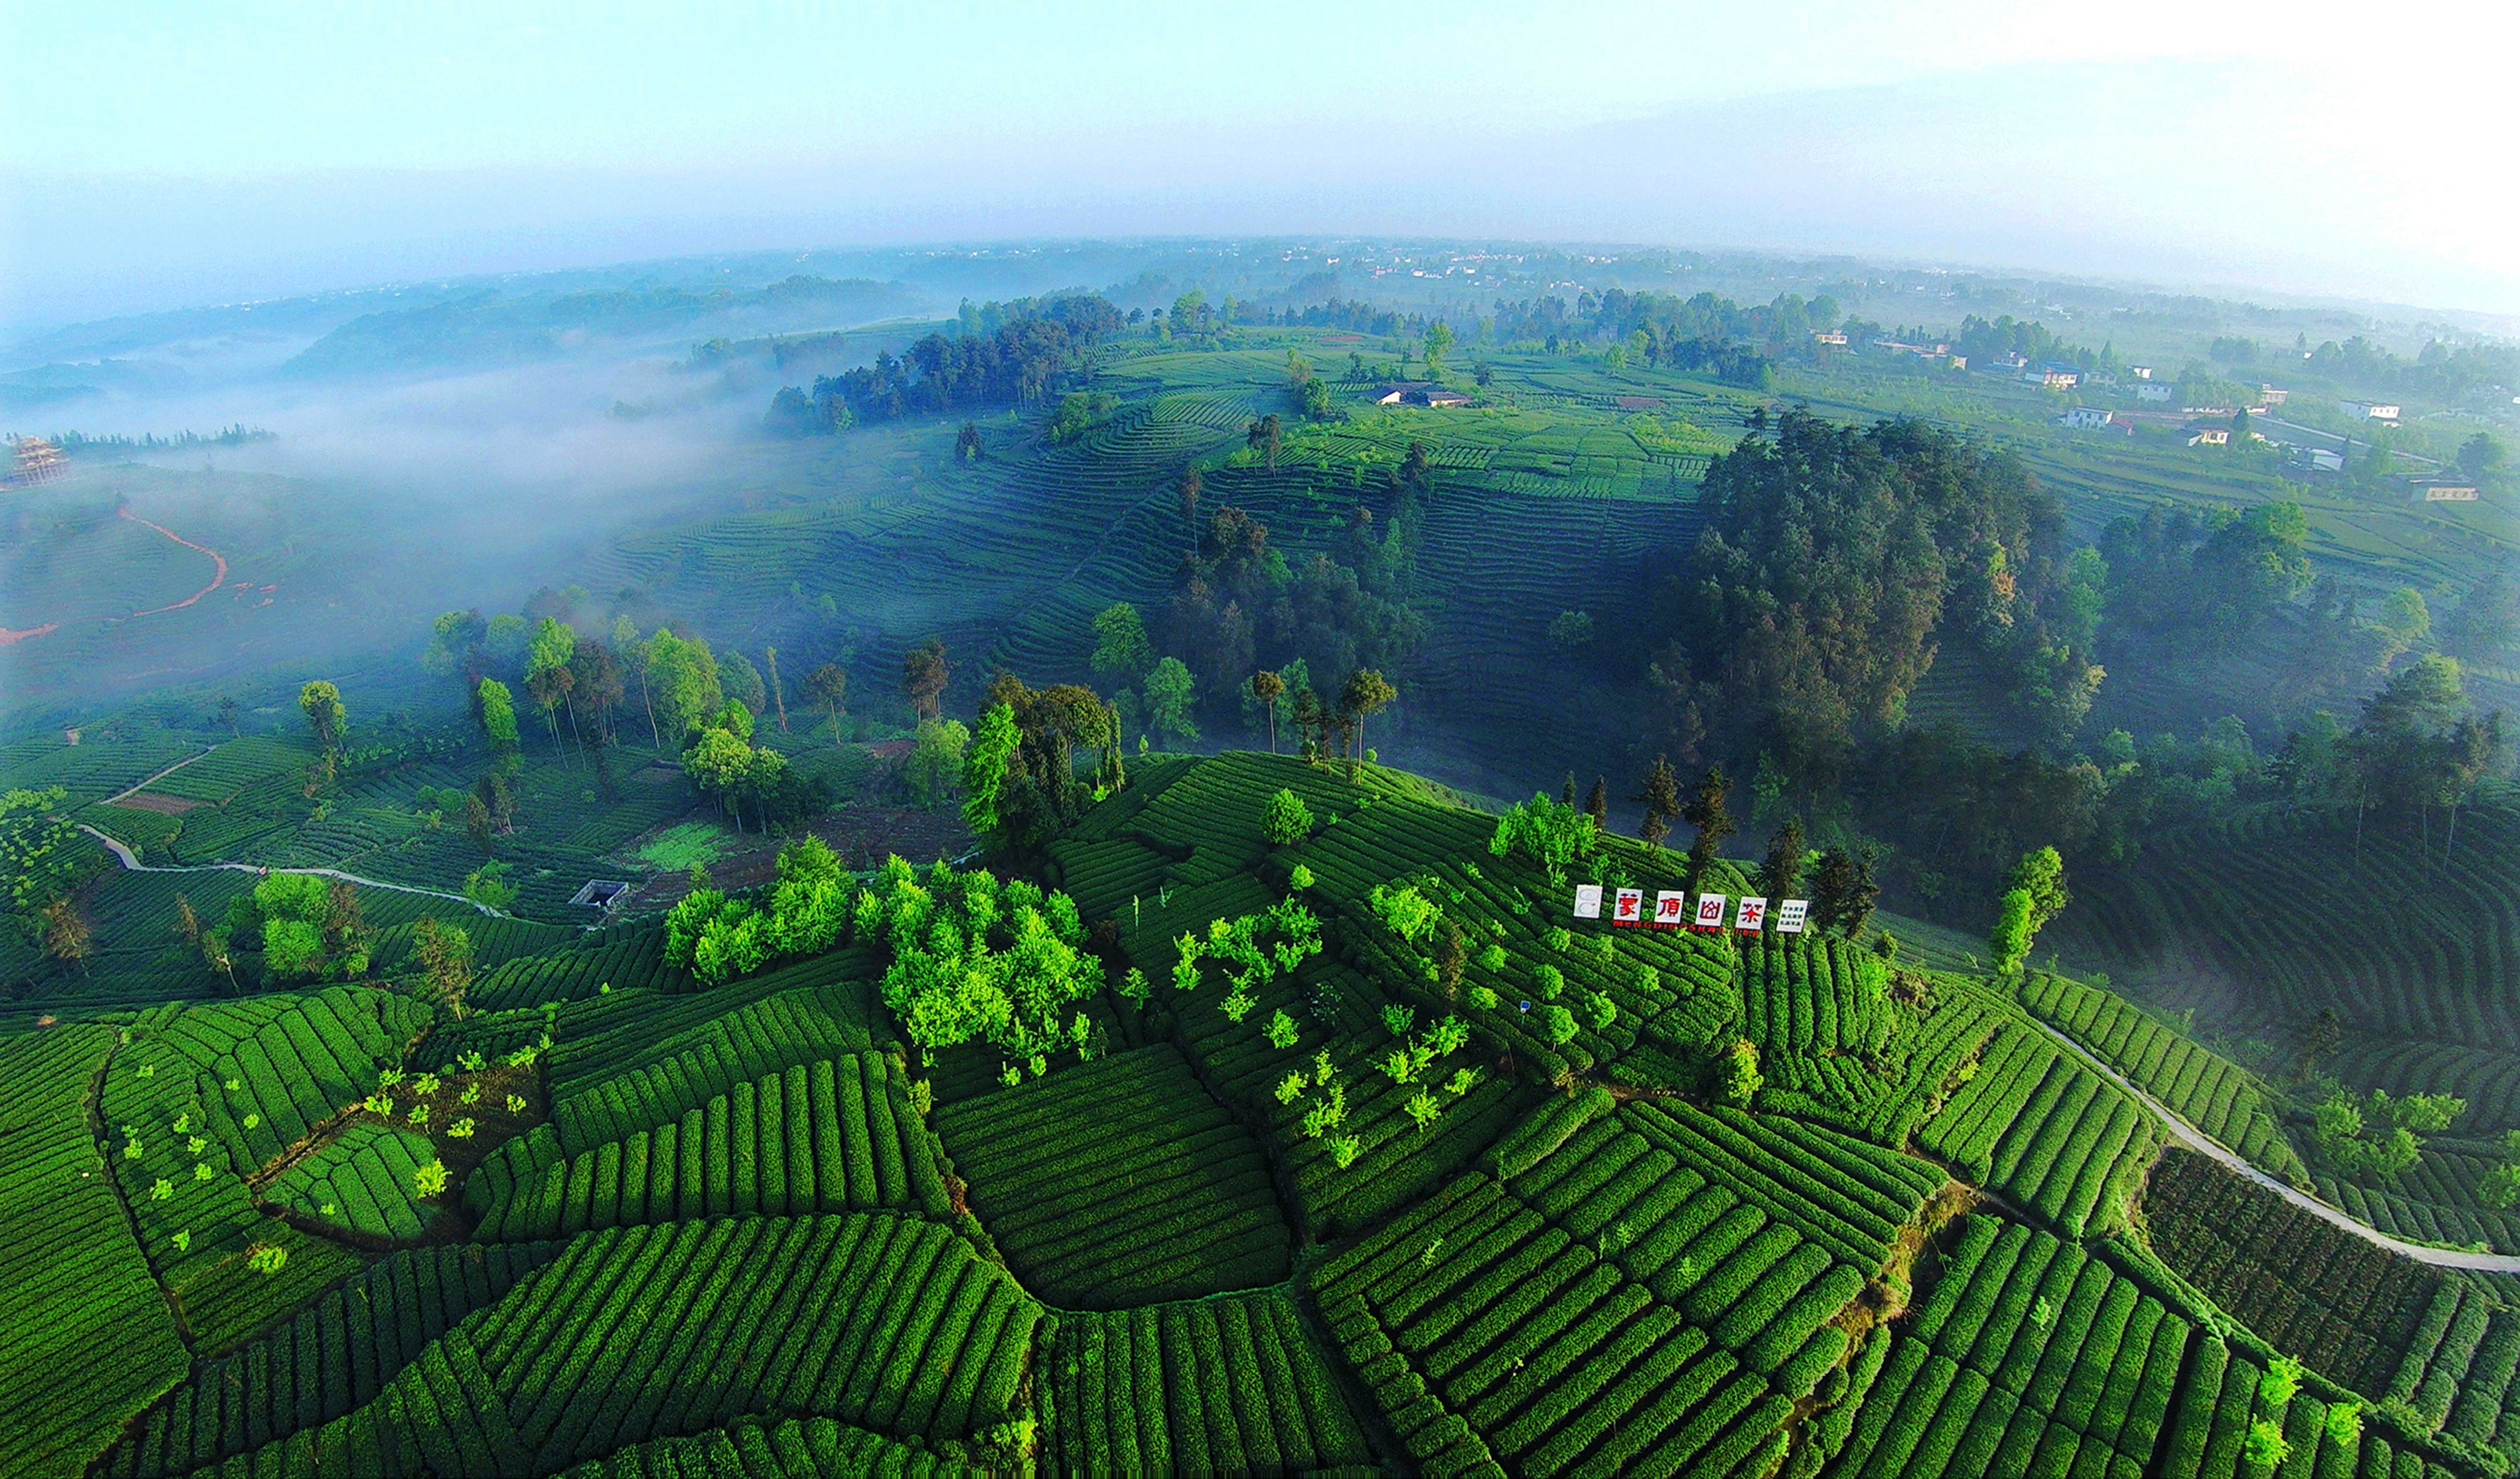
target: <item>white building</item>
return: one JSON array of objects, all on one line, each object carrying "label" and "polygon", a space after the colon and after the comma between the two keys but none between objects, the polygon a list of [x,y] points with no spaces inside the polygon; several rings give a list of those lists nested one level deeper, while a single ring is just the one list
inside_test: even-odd
[{"label": "white building", "polygon": [[2343,412],[2350,418],[2375,420],[2392,423],[2400,421],[2402,409],[2401,405],[2353,401],[2344,401],[2339,404]]},{"label": "white building", "polygon": [[2113,422],[2113,413],[2106,408],[2094,407],[2077,407],[2068,410],[2054,420],[2055,425],[2071,428],[2091,429],[2108,426]]},{"label": "white building", "polygon": [[2167,402],[2174,398],[2176,387],[2170,383],[2152,381],[2148,380],[2134,386],[2138,399],[2143,402]]}]

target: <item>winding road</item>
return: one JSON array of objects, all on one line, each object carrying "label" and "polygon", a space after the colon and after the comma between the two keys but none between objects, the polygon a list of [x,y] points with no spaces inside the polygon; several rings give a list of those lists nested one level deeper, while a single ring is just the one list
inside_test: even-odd
[{"label": "winding road", "polygon": [[461,894],[379,880],[329,868],[297,867],[266,867],[233,862],[184,866],[143,865],[126,844],[82,822],[78,827],[110,850],[118,860],[122,868],[129,871],[166,873],[200,873],[219,871],[238,871],[259,875],[267,874],[297,874],[329,877],[368,887],[437,897],[462,904],[491,918],[509,918],[498,911]]},{"label": "winding road", "polygon": [[2032,1014],[2025,1013],[2028,1019],[2160,1117],[2175,1137],[2187,1146],[2281,1196],[2285,1200],[2326,1222],[2389,1251],[2433,1266],[2494,1273],[2520,1274],[2520,1256],[2471,1252],[2406,1241],[2385,1233],[2266,1173],[2195,1128],[2065,1033]]},{"label": "winding road", "polygon": [[225,582],[229,567],[223,556],[216,551],[184,538],[170,529],[123,510],[119,511],[122,517],[141,524],[156,531],[178,544],[209,556],[215,561],[215,572],[211,581],[201,590],[185,600],[146,610],[133,612],[132,616],[141,616],[190,606],[218,589]]}]

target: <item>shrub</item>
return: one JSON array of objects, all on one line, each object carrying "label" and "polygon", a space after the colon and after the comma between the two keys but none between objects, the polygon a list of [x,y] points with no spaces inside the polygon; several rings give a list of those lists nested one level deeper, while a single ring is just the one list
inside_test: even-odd
[{"label": "shrub", "polygon": [[1550,964],[1542,964],[1535,969],[1534,980],[1539,994],[1544,1001],[1555,1002],[1564,989],[1564,973],[1556,966]]},{"label": "shrub", "polygon": [[1313,816],[1305,802],[1289,788],[1281,788],[1268,799],[1264,808],[1263,829],[1270,841],[1278,845],[1291,845],[1309,836],[1315,825]]},{"label": "shrub", "polygon": [[263,1242],[256,1242],[248,1245],[247,1262],[249,1269],[266,1276],[276,1275],[288,1262],[288,1250],[280,1245]]},{"label": "shrub", "polygon": [[1615,1004],[1608,996],[1596,994],[1588,998],[1587,1010],[1596,1031],[1606,1031],[1617,1020],[1617,1008]]},{"label": "shrub", "polygon": [[1507,964],[1507,953],[1501,945],[1491,943],[1481,950],[1476,959],[1478,964],[1482,968],[1492,971],[1501,971]]},{"label": "shrub", "polygon": [[1291,869],[1288,879],[1288,885],[1291,890],[1298,891],[1308,890],[1315,885],[1316,879],[1312,871],[1306,864],[1298,863]]},{"label": "shrub", "polygon": [[2271,1471],[2282,1464],[2290,1454],[2290,1447],[2278,1423],[2271,1419],[2259,1419],[2251,1426],[2244,1444],[2244,1462],[2263,1471]]},{"label": "shrub", "polygon": [[1293,1048],[1299,1035],[1297,1025],[1284,1009],[1281,1008],[1275,1011],[1266,1029],[1267,1038],[1272,1046],[1281,1050]]},{"label": "shrub", "polygon": [[449,1181],[449,1171],[441,1160],[433,1159],[427,1164],[417,1168],[414,1174],[415,1188],[420,1196],[425,1198],[439,1195],[445,1190]]},{"label": "shrub", "polygon": [[1722,1094],[1726,1100],[1739,1106],[1747,1107],[1764,1084],[1757,1047],[1746,1039],[1736,1039],[1727,1053],[1724,1065]]},{"label": "shrub", "polygon": [[1561,1045],[1570,1042],[1576,1034],[1577,1022],[1572,1013],[1562,1006],[1552,1005],[1544,1008],[1542,1013],[1544,1029],[1551,1044]]},{"label": "shrub", "polygon": [[1474,986],[1469,988],[1468,995],[1472,1006],[1481,1009],[1495,1009],[1500,1004],[1500,999],[1494,990],[1485,986]]}]

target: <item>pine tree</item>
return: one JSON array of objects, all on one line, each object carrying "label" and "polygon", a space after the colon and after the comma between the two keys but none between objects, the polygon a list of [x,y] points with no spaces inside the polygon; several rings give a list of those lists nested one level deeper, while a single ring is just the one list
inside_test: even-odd
[{"label": "pine tree", "polygon": [[1800,817],[1789,816],[1776,830],[1759,873],[1759,887],[1772,900],[1768,918],[1773,922],[1778,903],[1794,892],[1800,885],[1806,847]]},{"label": "pine tree", "polygon": [[[1644,806],[1639,834],[1648,845],[1659,846],[1668,829],[1669,820],[1682,813],[1677,775],[1666,757],[1659,756],[1644,778],[1642,789],[1631,798]],[[1693,877],[1690,886],[1694,889]]]},{"label": "pine tree", "polygon": [[1693,894],[1716,857],[1719,846],[1736,829],[1726,804],[1731,784],[1719,765],[1710,768],[1680,815],[1697,830],[1688,855],[1687,888]]},{"label": "pine tree", "polygon": [[1585,803],[1585,811],[1593,819],[1597,834],[1607,834],[1608,809],[1605,777],[1598,777]]}]

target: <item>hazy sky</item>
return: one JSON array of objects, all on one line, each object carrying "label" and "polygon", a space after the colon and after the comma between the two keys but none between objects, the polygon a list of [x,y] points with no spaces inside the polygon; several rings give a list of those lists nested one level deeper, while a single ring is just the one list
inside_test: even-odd
[{"label": "hazy sky", "polygon": [[2520,313],[2520,205],[2509,191],[2520,7],[2475,4],[2026,4],[2016,0],[1518,5],[1033,6],[252,6],[243,19],[198,4],[1,4],[13,45],[0,106],[0,320],[32,323],[440,273],[573,264],[704,249],[988,237],[1333,231],[1471,233],[1826,249],[2218,285],[2253,285]]}]

